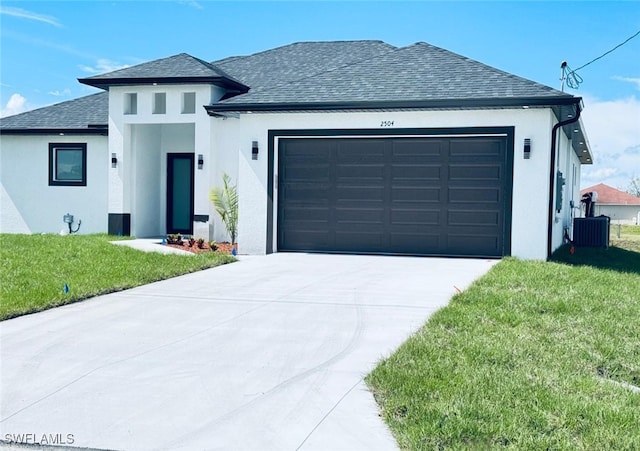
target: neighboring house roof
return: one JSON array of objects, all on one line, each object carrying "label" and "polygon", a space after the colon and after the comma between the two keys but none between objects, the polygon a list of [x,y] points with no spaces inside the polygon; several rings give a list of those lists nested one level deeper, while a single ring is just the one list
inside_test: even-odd
[{"label": "neighboring house roof", "polygon": [[602,183],[586,188],[580,191],[581,195],[585,193],[594,191],[598,193],[597,204],[620,205],[640,205],[640,198],[614,188],[605,184]]},{"label": "neighboring house roof", "polygon": [[[444,103],[459,106],[461,101],[470,101],[478,105],[497,106],[503,103],[524,104],[532,103],[551,104],[576,101],[574,96],[494,68],[438,47],[423,43],[418,43],[406,47],[391,49],[387,47],[383,51],[369,52],[368,57],[335,62],[327,68],[320,65],[309,68],[317,71],[302,71],[296,79],[295,71],[282,73],[277,71],[269,84],[252,88],[249,92],[224,100],[207,108],[211,111],[231,111],[233,107],[252,109],[304,105],[312,108],[314,104],[337,106],[341,104],[386,103],[392,108],[395,104],[409,106],[427,106],[431,101],[436,107]],[[260,62],[251,60],[244,68],[245,59],[235,59],[225,64],[225,69],[241,79],[248,68]],[[307,47],[303,43],[296,48],[298,57],[314,58],[315,44]],[[285,60],[291,49],[285,48],[272,50],[272,61]],[[233,72],[238,66],[242,69],[241,73]],[[285,54],[280,59],[279,51]]]},{"label": "neighboring house roof", "polygon": [[179,82],[184,83],[212,83],[233,91],[245,92],[250,88],[212,64],[184,53],[121,69],[111,72],[78,80],[82,83],[104,89],[117,85],[158,84]]},{"label": "neighboring house roof", "polygon": [[108,121],[108,91],[95,94],[64,102],[0,119],[0,132],[5,133],[11,133],[15,134],[26,133],[30,134],[39,133],[80,132],[88,134],[106,134]]}]

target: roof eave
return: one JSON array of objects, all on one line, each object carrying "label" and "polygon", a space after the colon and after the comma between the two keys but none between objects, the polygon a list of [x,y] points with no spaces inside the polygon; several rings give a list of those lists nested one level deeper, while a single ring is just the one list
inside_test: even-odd
[{"label": "roof eave", "polygon": [[68,135],[99,135],[108,136],[108,128],[105,124],[104,126],[99,126],[88,128],[0,128],[0,135],[57,135],[61,136]]},{"label": "roof eave", "polygon": [[231,91],[236,91],[240,93],[248,92],[250,88],[243,84],[225,77],[169,77],[149,78],[145,77],[137,78],[128,77],[124,78],[79,78],[78,82],[101,89],[107,90],[112,86],[154,85],[187,84],[213,84],[224,88]]},{"label": "roof eave", "polygon": [[376,101],[328,102],[284,102],[262,103],[226,103],[222,102],[205,106],[208,113],[212,116],[222,112],[264,112],[303,111],[347,110],[412,109],[429,109],[433,108],[442,109],[446,108],[459,109],[498,107],[532,107],[566,105],[576,104],[580,99],[572,96],[564,97],[545,97],[454,99],[420,100]]},{"label": "roof eave", "polygon": [[[582,165],[589,165],[593,164],[593,156],[582,119],[580,116],[577,121],[568,124],[562,127],[563,132],[570,141],[571,146]],[[571,119],[577,114],[578,110],[583,111],[584,107],[581,97],[575,97],[576,100],[575,105],[568,106],[560,105],[553,109],[557,119],[559,122]]]}]

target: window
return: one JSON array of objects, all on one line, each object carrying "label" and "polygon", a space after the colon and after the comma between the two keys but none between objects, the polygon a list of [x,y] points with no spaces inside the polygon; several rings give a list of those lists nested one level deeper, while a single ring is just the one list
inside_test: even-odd
[{"label": "window", "polygon": [[126,93],[124,99],[124,114],[130,114],[134,115],[137,114],[137,94],[135,93]]},{"label": "window", "polygon": [[87,147],[86,143],[49,143],[49,186],[86,186],[86,153]]},{"label": "window", "polygon": [[195,92],[183,92],[182,95],[182,103],[181,114],[195,114],[195,109],[196,99]]},{"label": "window", "polygon": [[166,93],[154,93],[153,98],[153,103],[152,114],[166,114]]}]

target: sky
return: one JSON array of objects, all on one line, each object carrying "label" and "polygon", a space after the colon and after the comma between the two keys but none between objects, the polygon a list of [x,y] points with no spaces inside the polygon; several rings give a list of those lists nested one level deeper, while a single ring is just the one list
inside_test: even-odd
[{"label": "sky", "polygon": [[[0,9],[0,115],[6,116],[94,93],[98,90],[78,83],[77,79],[184,52],[207,61],[238,55],[246,55],[301,41],[352,40],[366,39],[381,40],[396,46],[427,42],[514,74],[560,89],[560,64],[565,60],[571,69],[577,69],[609,51],[640,31],[640,1],[472,1],[468,2],[400,1],[228,1],[202,0],[128,1],[122,0],[64,1],[1,1]],[[633,177],[640,177],[640,34],[617,49],[577,71],[583,82],[575,90],[565,86],[565,92],[584,98],[583,120],[594,157],[594,165],[583,166],[582,188],[602,182],[618,188],[626,189]]]}]

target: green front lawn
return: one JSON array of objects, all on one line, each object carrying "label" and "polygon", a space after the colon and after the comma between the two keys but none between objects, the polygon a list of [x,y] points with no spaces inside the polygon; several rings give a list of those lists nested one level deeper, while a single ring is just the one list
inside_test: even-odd
[{"label": "green front lawn", "polygon": [[620,225],[613,223],[610,227],[610,244],[616,246],[625,248],[640,253],[640,226],[636,225]]},{"label": "green front lawn", "polygon": [[608,249],[578,248],[572,255],[566,247],[557,252],[552,262],[523,261],[507,258],[436,314],[394,354],[380,364],[366,379],[386,420],[402,449],[480,449],[495,448],[530,449],[640,449],[640,394],[633,389],[640,385],[640,251],[632,245],[630,249],[615,247]]},{"label": "green front lawn", "polygon": [[[38,311],[73,302],[93,296],[116,291],[235,261],[231,256],[211,253],[189,256],[148,253],[108,243],[118,238],[105,235],[77,235],[69,236],[47,235],[16,235],[0,234],[0,320]],[[65,293],[65,283],[70,289]]]}]

